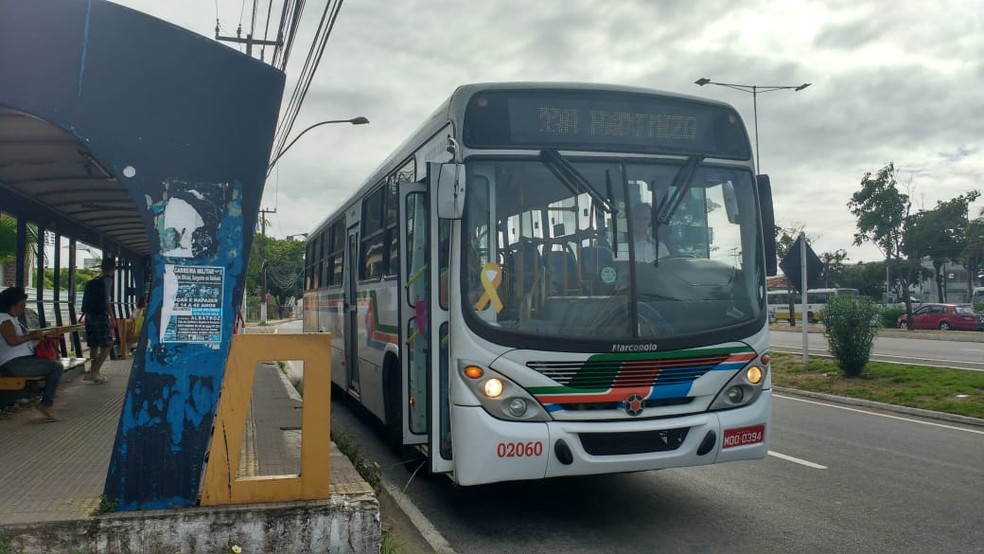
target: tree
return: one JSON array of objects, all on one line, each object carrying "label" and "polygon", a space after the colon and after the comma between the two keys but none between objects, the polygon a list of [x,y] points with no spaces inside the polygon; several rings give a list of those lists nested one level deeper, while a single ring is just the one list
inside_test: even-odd
[{"label": "tree", "polygon": [[871,242],[881,251],[890,267],[895,273],[896,291],[904,301],[908,318],[912,319],[912,310],[909,290],[913,277],[919,267],[918,258],[913,259],[906,250],[906,239],[912,225],[911,210],[911,200],[908,194],[899,190],[896,169],[891,161],[875,174],[868,172],[863,176],[860,184],[861,190],[854,193],[847,205],[852,214],[857,218],[857,231],[854,236],[854,245],[860,245],[865,242]]},{"label": "tree", "polygon": [[300,296],[303,291],[304,261],[305,242],[282,240],[255,234],[247,273],[246,289],[249,296],[261,296],[268,292],[275,298],[278,305],[283,305],[287,298]]},{"label": "tree", "polygon": [[819,257],[823,264],[823,276],[825,287],[837,286],[841,286],[841,277],[845,269],[845,262],[847,259],[847,252],[843,249],[838,249],[833,252],[823,252]]},{"label": "tree", "polygon": [[[16,261],[17,227],[18,219],[8,214],[0,212],[0,268],[9,263]],[[27,232],[26,237],[27,254],[25,262],[25,266],[29,268],[33,266],[33,261],[36,257],[38,251],[37,246],[38,230],[35,225],[26,225]]]},{"label": "tree", "polygon": [[885,287],[886,262],[882,261],[877,262],[861,262],[851,265],[846,265],[842,268],[837,282],[839,286],[858,289],[860,295],[878,299],[882,297]]},{"label": "tree", "polygon": [[921,211],[912,217],[912,226],[906,240],[906,249],[920,257],[928,257],[932,260],[937,288],[938,302],[946,302],[942,267],[948,261],[959,261],[967,245],[968,205],[980,196],[980,192],[975,190],[946,201],[938,201],[935,209],[931,210]]},{"label": "tree", "polygon": [[[979,217],[969,222],[965,230],[964,241],[965,246],[960,256],[962,262],[968,271],[968,292],[972,291],[975,284],[975,280],[976,276],[984,272],[984,207],[980,212]],[[979,284],[984,285],[984,281]]]}]

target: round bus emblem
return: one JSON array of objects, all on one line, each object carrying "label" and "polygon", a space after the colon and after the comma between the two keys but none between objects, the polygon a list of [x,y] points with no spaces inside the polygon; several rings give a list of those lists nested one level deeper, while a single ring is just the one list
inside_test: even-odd
[{"label": "round bus emblem", "polygon": [[638,416],[643,412],[644,406],[644,398],[638,394],[632,394],[627,397],[624,402],[624,406],[626,413],[630,416]]}]

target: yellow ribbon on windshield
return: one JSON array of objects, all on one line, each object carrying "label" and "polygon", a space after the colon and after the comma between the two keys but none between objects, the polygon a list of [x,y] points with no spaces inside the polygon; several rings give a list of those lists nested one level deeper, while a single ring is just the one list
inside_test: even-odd
[{"label": "yellow ribbon on windshield", "polygon": [[491,262],[484,264],[480,274],[482,286],[485,292],[478,300],[475,305],[476,310],[483,310],[491,302],[496,312],[500,312],[504,307],[497,293],[497,290],[502,280],[502,276],[500,268],[497,263]]}]

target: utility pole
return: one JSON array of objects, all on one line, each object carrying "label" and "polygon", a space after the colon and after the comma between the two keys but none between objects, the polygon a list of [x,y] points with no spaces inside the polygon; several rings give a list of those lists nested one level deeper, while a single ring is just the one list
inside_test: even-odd
[{"label": "utility pole", "polygon": [[259,213],[261,228],[261,234],[265,237],[265,232],[267,219],[266,218],[266,214],[273,214],[277,213],[276,207],[272,210],[264,209],[260,209]]},{"label": "utility pole", "polygon": [[259,40],[253,38],[255,29],[256,13],[257,5],[256,0],[254,0],[253,5],[251,28],[245,39],[242,36],[242,24],[238,26],[235,37],[227,36],[220,36],[219,31],[218,18],[216,22],[215,35],[215,40],[242,44],[246,44],[246,54],[251,57],[253,45],[258,45],[265,46],[267,45],[279,47],[283,45],[279,36],[277,41]]}]

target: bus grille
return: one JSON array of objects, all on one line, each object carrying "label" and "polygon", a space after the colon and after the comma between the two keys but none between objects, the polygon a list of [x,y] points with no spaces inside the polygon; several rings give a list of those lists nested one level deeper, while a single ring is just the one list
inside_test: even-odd
[{"label": "bus grille", "polygon": [[728,358],[727,354],[676,359],[626,360],[606,360],[574,362],[528,362],[527,366],[564,386],[587,389],[608,388],[628,388],[675,385],[694,381]]},{"label": "bus grille", "polygon": [[690,428],[680,428],[667,430],[613,433],[580,433],[579,437],[582,446],[587,453],[594,456],[602,456],[634,454],[671,451],[677,449],[684,441]]}]

